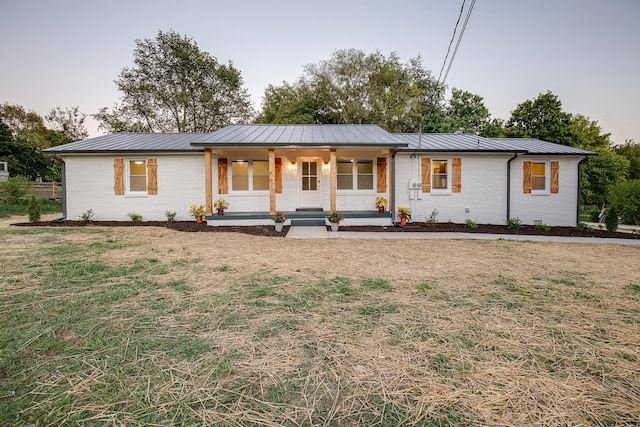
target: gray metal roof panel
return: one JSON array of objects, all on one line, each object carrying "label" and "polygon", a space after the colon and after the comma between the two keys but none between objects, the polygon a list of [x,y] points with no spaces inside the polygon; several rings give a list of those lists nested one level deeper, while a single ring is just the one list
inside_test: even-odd
[{"label": "gray metal roof panel", "polygon": [[376,125],[330,125],[326,124],[314,125],[288,125],[252,124],[250,125],[231,125],[217,131],[207,134],[194,143],[199,146],[216,145],[252,146],[257,145],[360,145],[366,146],[373,145],[395,146],[405,144],[396,140],[393,136]]},{"label": "gray metal roof panel", "polygon": [[207,134],[195,133],[113,133],[70,143],[43,150],[46,153],[58,154],[71,153],[132,152],[202,152],[202,148],[192,146],[191,143],[196,139],[200,139]]},{"label": "gray metal roof panel", "polygon": [[499,140],[494,140],[485,138],[471,134],[449,134],[427,133],[425,134],[393,134],[397,141],[409,144],[405,150],[413,151],[470,152],[513,152],[514,149],[512,145]]},{"label": "gray metal roof panel", "polygon": [[504,142],[516,148],[526,150],[527,154],[552,155],[570,155],[589,156],[596,155],[596,153],[590,151],[555,143],[549,142],[533,138],[491,138],[491,140]]}]

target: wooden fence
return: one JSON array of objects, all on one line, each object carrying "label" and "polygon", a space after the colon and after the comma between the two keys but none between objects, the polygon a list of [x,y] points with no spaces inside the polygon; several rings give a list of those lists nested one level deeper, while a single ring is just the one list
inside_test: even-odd
[{"label": "wooden fence", "polygon": [[35,182],[30,190],[30,194],[35,196],[39,198],[58,199],[62,198],[62,184],[59,182]]}]

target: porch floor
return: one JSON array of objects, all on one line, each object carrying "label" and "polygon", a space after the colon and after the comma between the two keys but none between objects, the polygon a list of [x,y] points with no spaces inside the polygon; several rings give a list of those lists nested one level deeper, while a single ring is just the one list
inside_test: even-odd
[{"label": "porch floor", "polygon": [[[205,216],[205,219],[209,225],[222,225],[222,223],[234,223],[262,221],[271,221],[269,212],[231,212],[225,211],[224,215],[220,216],[217,215]],[[325,225],[325,219],[329,212],[321,210],[298,210],[296,211],[281,211],[287,218],[287,223],[294,225],[312,225],[321,226]],[[343,216],[345,222],[354,221],[366,221],[368,219],[377,221],[381,220],[391,222],[392,218],[391,213],[387,212],[382,214],[375,210],[367,210],[365,211],[339,211]]]}]

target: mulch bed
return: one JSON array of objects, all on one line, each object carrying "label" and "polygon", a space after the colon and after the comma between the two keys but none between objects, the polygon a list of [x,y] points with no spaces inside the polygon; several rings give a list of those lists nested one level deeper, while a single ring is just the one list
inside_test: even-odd
[{"label": "mulch bed", "polygon": [[[477,228],[473,229],[466,226],[466,224],[440,223],[430,226],[425,223],[414,222],[405,226],[391,226],[387,227],[375,226],[340,226],[339,231],[372,232],[443,232],[482,233],[516,235],[545,235],[554,236],[640,239],[640,234],[625,232],[610,232],[603,229],[595,229],[586,232],[580,231],[573,227],[553,227],[548,231],[541,231],[530,225],[523,225],[516,229],[510,229],[502,225],[478,224]],[[278,237],[285,237],[290,227],[285,225],[282,232],[276,232],[273,226],[208,226],[204,223],[198,223],[194,221],[181,221],[170,223],[159,221],[133,222],[127,221],[93,221],[89,223],[78,221],[66,220],[62,222],[17,223],[12,225],[19,226],[73,227],[102,226],[110,227],[149,226],[162,227],[185,232],[235,232],[259,236]]]}]

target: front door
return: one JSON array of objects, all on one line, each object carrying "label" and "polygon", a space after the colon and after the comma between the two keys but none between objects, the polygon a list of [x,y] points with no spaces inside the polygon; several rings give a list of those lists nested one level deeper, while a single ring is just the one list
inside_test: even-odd
[{"label": "front door", "polygon": [[319,190],[320,178],[317,158],[313,160],[301,160],[300,165],[299,198],[299,207],[321,207]]}]

